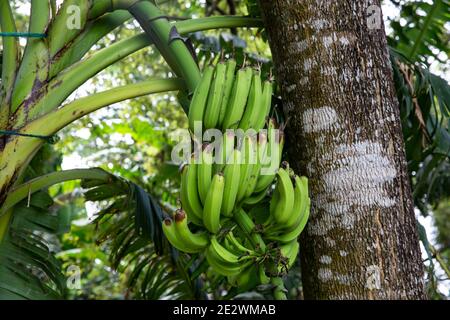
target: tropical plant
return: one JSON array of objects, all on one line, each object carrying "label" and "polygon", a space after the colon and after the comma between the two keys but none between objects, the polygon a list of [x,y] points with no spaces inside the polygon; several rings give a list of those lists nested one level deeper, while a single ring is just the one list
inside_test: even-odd
[{"label": "tropical plant", "polygon": [[[28,271],[28,277],[36,283],[35,290],[28,290],[25,283],[17,283],[21,275],[2,278],[1,287],[12,297],[33,298],[44,297],[62,292],[62,282],[54,276],[60,271],[57,267],[49,269],[39,259],[32,265],[34,251],[26,247],[16,254],[17,248],[8,244],[20,229],[15,224],[20,222],[18,211],[21,199],[30,198],[26,206],[31,208],[32,193],[64,180],[89,179],[111,183],[111,176],[103,172],[92,170],[82,171],[58,172],[26,181],[24,174],[30,162],[44,142],[53,142],[52,137],[56,132],[81,117],[100,108],[120,101],[153,93],[178,90],[187,97],[194,90],[199,79],[200,72],[188,46],[180,35],[197,31],[222,27],[261,26],[260,20],[250,18],[230,17],[189,20],[172,23],[162,14],[157,6],[149,1],[110,1],[68,0],[58,8],[55,1],[32,1],[27,42],[22,55],[17,36],[24,35],[17,33],[14,16],[8,1],[0,1],[0,23],[3,41],[0,122],[2,137],[0,144],[1,153],[0,198],[2,209],[0,220],[0,238],[5,265],[9,273],[18,273],[16,266],[25,265]],[[61,106],[74,90],[105,68],[132,53],[153,43],[179,78],[144,81],[120,87],[76,100]],[[100,39],[133,16],[140,23],[146,34],[138,35],[121,41],[83,58]],[[33,242],[35,226],[30,226],[27,239],[32,247],[39,248],[39,242]],[[43,273],[52,281],[48,286],[39,286]],[[41,252],[40,258],[50,259],[48,253]],[[43,210],[48,207],[49,203],[35,207]],[[138,220],[149,227],[147,219]],[[56,231],[49,226],[47,231]],[[39,272],[34,272],[31,268],[37,268]]]},{"label": "tropical plant", "polygon": [[[175,192],[179,182],[175,166],[169,164],[157,168],[157,180],[142,180],[142,171],[125,170],[121,165],[122,155],[114,160],[114,171],[120,173],[122,179],[99,169],[76,170],[55,172],[30,172],[42,156],[42,150],[58,131],[94,111],[118,102],[161,92],[179,92],[180,102],[191,97],[200,79],[200,69],[193,56],[204,64],[223,53],[233,55],[240,66],[245,59],[262,66],[262,75],[269,75],[271,61],[252,53],[260,51],[253,46],[259,38],[250,43],[234,35],[203,34],[199,31],[220,28],[228,28],[261,27],[258,7],[255,1],[248,1],[249,11],[254,18],[225,16],[191,19],[168,16],[174,10],[171,3],[158,5],[151,1],[114,0],[110,1],[66,0],[58,9],[54,1],[32,0],[29,31],[38,37],[28,37],[24,49],[16,37],[7,36],[16,32],[18,22],[8,1],[0,0],[0,25],[2,33],[0,116],[0,261],[0,297],[5,298],[53,298],[65,296],[65,280],[62,276],[60,263],[52,257],[57,250],[48,234],[59,234],[67,229],[67,213],[47,191],[48,186],[67,180],[81,180],[87,200],[100,202],[102,209],[96,219],[96,232],[100,242],[110,250],[112,266],[126,276],[126,284],[137,298],[202,298],[200,285],[219,299],[224,278],[217,278],[205,271],[203,262],[175,250],[162,236],[159,222],[163,215],[171,216],[177,206],[176,197],[166,195]],[[437,206],[448,197],[449,123],[449,86],[444,80],[430,73],[420,62],[428,64],[427,58],[432,55],[441,60],[432,47],[448,54],[448,36],[445,32],[445,23],[448,19],[448,0],[430,4],[420,1],[403,4],[402,17],[409,20],[405,28],[393,24],[395,34],[390,42],[398,96],[401,103],[402,117],[416,205],[425,215],[433,205]],[[160,54],[176,77],[150,80],[135,76],[123,86],[74,100],[69,97],[75,90],[107,68],[114,75],[120,75],[119,62],[149,45],[158,49],[142,58],[154,63]],[[149,132],[154,124],[136,119],[130,125],[102,123],[102,128],[91,128],[106,137],[115,132],[130,133]],[[146,33],[111,41],[106,35],[130,22],[134,17]],[[229,7],[222,1],[213,1],[206,6],[206,14],[245,11],[245,4]],[[437,254],[422,232],[422,240],[430,255],[431,262]],[[189,8],[182,6],[187,15],[195,15],[203,6],[195,4]],[[79,22],[70,7],[74,5],[81,10]],[[197,48],[196,53],[186,35],[190,35]],[[243,52],[247,44],[252,45],[251,54]],[[79,28],[69,29],[68,20],[72,25],[79,23]],[[272,296],[273,292],[262,286],[261,290]],[[167,174],[175,177],[168,185]],[[135,105],[136,114],[145,112]],[[75,139],[64,134],[67,142]],[[238,294],[234,289],[226,297]],[[183,107],[188,114],[188,102]],[[414,14],[423,10],[428,14]],[[139,138],[144,145],[146,137]],[[130,146],[124,146],[124,155]],[[67,255],[76,254],[68,250]]]}]

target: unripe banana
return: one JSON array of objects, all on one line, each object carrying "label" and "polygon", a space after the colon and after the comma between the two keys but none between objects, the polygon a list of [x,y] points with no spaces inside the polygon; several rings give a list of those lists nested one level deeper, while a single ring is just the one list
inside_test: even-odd
[{"label": "unripe banana", "polygon": [[246,235],[255,249],[258,251],[265,252],[266,250],[266,246],[260,234],[256,232],[255,228],[255,224],[245,211],[242,208],[234,211],[234,218],[237,223]]},{"label": "unripe banana", "polygon": [[204,248],[196,248],[190,247],[185,243],[179,239],[177,233],[175,229],[175,225],[172,220],[173,219],[168,218],[163,221],[162,226],[163,231],[166,237],[172,246],[181,251],[188,253],[196,253],[200,252],[204,250]]},{"label": "unripe banana", "polygon": [[224,247],[231,252],[236,255],[241,255],[242,253],[232,244],[230,240],[226,237],[223,241],[224,241]]},{"label": "unripe banana", "polygon": [[241,263],[242,262],[241,258],[228,250],[220,244],[215,236],[212,236],[210,246],[212,250],[214,250],[224,263],[237,264]]},{"label": "unripe banana", "polygon": [[229,59],[226,63],[226,74],[222,101],[220,110],[218,123],[216,127],[221,128],[223,127],[223,122],[227,111],[227,107],[229,103],[230,98],[234,83],[235,79],[236,61],[233,59]]},{"label": "unripe banana", "polygon": [[223,130],[230,128],[237,128],[238,124],[242,117],[247,100],[249,92],[251,80],[251,72],[252,72],[250,68],[246,68],[238,71],[229,102],[227,108],[222,127]]},{"label": "unripe banana", "polygon": [[259,119],[257,118],[262,116],[265,119],[265,115],[261,113],[262,102],[261,104],[262,98],[262,93],[261,78],[259,73],[255,73],[252,78],[248,102],[241,120],[239,123],[239,127],[245,131],[250,128],[255,129],[259,131],[259,129],[255,128],[255,123]]},{"label": "unripe banana", "polygon": [[243,204],[248,205],[255,205],[262,201],[266,196],[267,194],[267,189],[252,195],[251,197],[244,199]]},{"label": "unripe banana", "polygon": [[220,224],[220,216],[223,198],[224,186],[225,183],[223,173],[218,173],[214,175],[209,191],[206,198],[203,213],[203,221],[205,226],[210,232],[215,233],[219,232]]},{"label": "unripe banana", "polygon": [[253,167],[255,166],[257,159],[255,159],[255,155],[256,145],[255,138],[254,136],[246,135],[243,140],[242,145],[241,152],[243,160],[241,166],[241,179],[240,179],[238,192],[237,201],[241,201],[246,196],[247,186],[253,171]]},{"label": "unripe banana", "polygon": [[175,229],[177,233],[177,238],[183,242],[186,246],[195,250],[202,250],[206,248],[209,244],[209,240],[208,236],[204,233],[195,233],[195,234],[191,232],[188,226],[186,213],[182,210],[177,210],[174,217],[175,223]]},{"label": "unripe banana", "polygon": [[258,274],[259,280],[261,284],[268,284],[270,282],[270,278],[266,275],[265,270],[265,269],[263,266],[259,266],[258,270]]},{"label": "unripe banana", "polygon": [[239,251],[244,254],[249,254],[254,253],[254,251],[245,247],[234,235],[232,231],[231,231],[226,235],[226,239],[228,239],[233,246]]},{"label": "unripe banana", "polygon": [[266,120],[269,114],[271,109],[272,97],[273,89],[273,85],[271,81],[265,81],[264,84],[262,93],[261,104],[262,108],[259,111],[258,116],[254,122],[254,126],[253,128],[257,131],[261,130],[265,126]]},{"label": "unripe banana", "polygon": [[205,69],[202,77],[193,95],[188,114],[189,126],[190,130],[194,133],[194,128],[195,122],[199,121],[202,122],[204,114],[206,107],[212,76],[213,78],[214,69],[212,66],[208,65]]},{"label": "unripe banana", "polygon": [[232,162],[227,164],[225,167],[224,174],[225,183],[222,207],[221,211],[224,216],[228,217],[232,217],[233,213],[232,213],[236,203],[236,199],[238,192],[240,180],[241,158],[241,154],[239,150],[235,149],[231,156]]},{"label": "unripe banana", "polygon": [[277,131],[277,127],[275,119],[270,119],[269,121],[267,139],[267,145],[263,154],[262,158],[262,162],[260,174],[254,190],[255,192],[259,192],[267,188],[273,181],[275,179],[276,171],[280,165],[282,152],[284,144],[284,135],[281,131]]},{"label": "unripe banana", "polygon": [[211,244],[206,251],[205,254],[207,261],[214,271],[221,275],[228,276],[233,276],[242,272],[243,269],[250,264],[250,262],[244,263],[246,264],[240,263],[227,263],[213,250]]},{"label": "unripe banana", "polygon": [[294,240],[280,247],[281,254],[288,259],[288,263],[287,268],[291,268],[293,264],[294,264],[299,251],[299,244],[297,240]]},{"label": "unripe banana", "polygon": [[189,164],[184,165],[181,170],[181,193],[180,191],[182,208],[187,212],[190,220],[194,223],[198,225],[202,225],[202,208],[198,198],[197,191],[197,187],[196,182],[192,181],[196,171],[195,164],[191,163],[193,164],[187,165]]},{"label": "unripe banana", "polygon": [[295,175],[294,178],[295,185],[294,190],[294,201],[293,210],[290,215],[289,219],[283,227],[284,230],[289,230],[296,227],[300,222],[304,214],[306,214],[306,210],[308,198],[308,181],[306,177],[300,177]]},{"label": "unripe banana", "polygon": [[211,144],[205,147],[202,152],[202,160],[198,167],[197,171],[198,179],[198,190],[201,202],[205,205],[206,196],[208,192],[212,180],[213,162],[213,145]]},{"label": "unripe banana", "polygon": [[219,62],[216,67],[214,79],[211,86],[206,109],[204,117],[204,128],[206,129],[215,128],[219,120],[220,113],[223,96],[225,78],[226,76],[226,66],[223,62]]},{"label": "unripe banana", "polygon": [[310,209],[310,200],[308,197],[307,202],[306,212],[303,216],[300,222],[295,228],[288,232],[275,236],[268,235],[267,238],[268,239],[276,241],[283,243],[288,243],[294,240],[296,240],[303,230],[307,223],[309,217]]},{"label": "unripe banana", "polygon": [[[273,218],[278,224],[283,225],[289,220],[289,217],[293,209],[294,199],[294,192],[293,185],[287,169],[280,168],[277,174],[278,179],[276,188],[279,193],[279,198],[275,205],[273,212]],[[271,200],[274,201],[274,199]]]},{"label": "unripe banana", "polygon": [[256,265],[251,265],[245,269],[240,273],[234,276],[228,277],[228,282],[232,285],[237,287],[239,293],[240,292],[246,292],[254,288],[260,283],[259,280],[258,268],[260,268]]},{"label": "unripe banana", "polygon": [[267,147],[267,141],[265,133],[260,133],[259,138],[256,145],[255,154],[256,163],[253,167],[247,185],[245,193],[245,198],[250,197],[255,191],[256,186],[258,181],[258,179],[261,173],[262,162],[262,158],[264,157],[265,150]]},{"label": "unripe banana", "polygon": [[235,133],[231,130],[226,130],[226,131],[222,136],[222,141],[219,149],[215,157],[215,162],[214,169],[214,173],[223,172],[224,169],[226,164],[232,153],[235,147]]}]

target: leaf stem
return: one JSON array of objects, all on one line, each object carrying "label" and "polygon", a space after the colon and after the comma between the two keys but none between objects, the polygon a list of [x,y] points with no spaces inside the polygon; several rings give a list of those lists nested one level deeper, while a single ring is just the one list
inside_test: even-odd
[{"label": "leaf stem", "polygon": [[[2,83],[0,93],[0,124],[3,128],[8,117],[9,111],[9,101],[15,78],[19,57],[18,43],[16,38],[6,37],[2,37],[3,49],[2,76],[1,74]],[[17,32],[15,22],[10,5],[10,1],[0,1],[0,29],[4,32]]]},{"label": "leaf stem", "polygon": [[84,179],[92,179],[105,181],[105,182],[111,179],[111,174],[99,168],[92,168],[88,169],[77,169],[54,172],[32,179],[12,189],[9,193],[0,211],[0,217],[4,214],[16,204],[27,197],[30,194],[32,194],[37,191],[65,181]]},{"label": "leaf stem", "polygon": [[413,59],[419,47],[423,40],[423,38],[429,27],[434,18],[435,20],[434,14],[440,11],[436,10],[440,7],[442,0],[435,0],[437,1],[433,1],[432,7],[430,11],[427,15],[427,17],[424,24],[420,30],[419,34],[415,41],[410,53],[409,54],[409,59],[411,60],[415,60],[417,59]]},{"label": "leaf stem", "polygon": [[[89,113],[114,103],[137,97],[154,93],[179,90],[184,89],[184,82],[179,79],[163,79],[161,80],[152,80],[136,84],[128,85],[109,90],[76,100],[55,111],[49,113],[33,121],[20,130],[21,133],[27,133],[45,135],[52,135],[65,126]],[[17,136],[10,140],[1,154],[0,165],[2,169],[0,172],[0,186],[3,186],[12,179],[17,169],[26,164],[43,143],[41,139]]]}]

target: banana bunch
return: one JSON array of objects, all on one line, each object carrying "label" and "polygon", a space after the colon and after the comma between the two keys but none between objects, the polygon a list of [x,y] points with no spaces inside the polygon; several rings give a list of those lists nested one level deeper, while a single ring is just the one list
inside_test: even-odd
[{"label": "banana bunch", "polygon": [[268,80],[263,82],[260,73],[249,67],[242,68],[236,71],[236,60],[230,59],[226,62],[218,62],[216,66],[208,65],[205,69],[199,84],[194,93],[190,104],[188,116],[190,130],[194,133],[195,123],[201,123],[203,130],[214,128],[225,130],[230,128],[234,129],[239,128],[245,130],[252,128],[257,132],[265,126],[266,119],[270,111],[272,98],[273,86],[272,82]]},{"label": "banana bunch", "polygon": [[300,177],[296,175],[289,168],[287,163],[283,163],[284,167],[280,168],[277,174],[277,183],[270,202],[270,215],[264,224],[265,226],[265,237],[270,240],[276,241],[283,244],[288,244],[296,240],[304,228],[309,217],[310,201],[308,194],[308,179],[305,177]]},{"label": "banana bunch", "polygon": [[[220,229],[220,221],[224,218],[232,218],[234,209],[241,205],[250,205],[258,203],[267,195],[268,190],[274,179],[276,170],[270,171],[271,166],[278,169],[281,159],[281,152],[284,140],[274,138],[275,125],[269,125],[268,135],[245,135],[240,142],[236,142],[235,135],[229,132],[225,133],[219,148],[215,150],[213,144],[205,145],[199,156],[198,162],[193,155],[190,163],[183,166],[181,170],[181,203],[182,207],[188,215],[190,221],[197,225],[205,227],[209,232],[216,234]],[[268,174],[262,175],[263,169],[269,170]]]},{"label": "banana bunch", "polygon": [[[236,61],[231,59],[226,62],[220,62],[215,66],[207,66],[191,100],[188,117],[190,129],[193,133],[197,122],[201,122],[203,129],[217,128],[224,132],[221,143],[204,144],[200,152],[181,168],[181,186],[180,197],[182,209],[177,210],[174,215],[163,220],[163,230],[169,242],[180,251],[204,257],[215,274],[227,277],[228,283],[244,291],[249,290],[260,284],[269,284],[276,277],[287,272],[295,261],[299,251],[298,237],[307,223],[310,203],[307,178],[297,176],[286,162],[280,166],[284,144],[284,134],[276,120],[267,118],[270,111],[273,86],[270,81],[262,81],[260,73],[248,67],[236,70]],[[235,135],[234,131],[228,129],[242,129],[245,133],[243,137]]]}]

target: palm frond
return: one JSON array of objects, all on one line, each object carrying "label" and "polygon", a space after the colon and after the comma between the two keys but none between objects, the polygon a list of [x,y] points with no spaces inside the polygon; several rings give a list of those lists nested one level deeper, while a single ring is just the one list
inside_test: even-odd
[{"label": "palm frond", "polygon": [[61,271],[61,266],[58,260],[54,257],[52,248],[48,240],[48,235],[60,233],[67,230],[67,218],[50,209],[53,203],[52,198],[46,193],[42,191],[34,194],[27,200],[22,201],[13,208],[12,220],[7,233],[0,245],[0,299],[54,299],[61,298],[65,291],[65,278]]},{"label": "palm frond", "polygon": [[200,298],[199,279],[192,279],[190,272],[186,272],[188,260],[188,256],[178,253],[167,241],[162,231],[161,222],[165,214],[159,204],[141,187],[128,181],[117,179],[114,183],[106,184],[98,184],[94,181],[84,181],[81,187],[88,188],[84,195],[87,201],[102,201],[104,209],[97,213],[95,221],[98,230],[97,243],[108,242],[110,249],[110,259],[112,267],[126,275],[130,292],[135,298],[150,299],[185,299]]},{"label": "palm frond", "polygon": [[405,140],[409,171],[412,175],[414,203],[426,215],[429,210],[429,205],[437,204],[441,200],[450,196],[450,175],[448,174],[450,166],[450,124],[448,118],[450,114],[450,86],[446,81],[420,65],[411,61],[398,51],[391,48],[391,59],[394,72],[394,80],[399,101],[402,120],[402,126]]},{"label": "palm frond", "polygon": [[394,29],[394,37],[390,39],[390,45],[397,49],[412,61],[419,61],[428,64],[428,58],[431,56],[440,61],[445,63],[439,54],[442,52],[449,56],[450,50],[448,44],[449,40],[446,25],[450,19],[450,0],[436,0],[431,3],[427,1],[413,1],[402,5],[402,10],[400,16],[397,20],[391,22],[390,26]]}]

